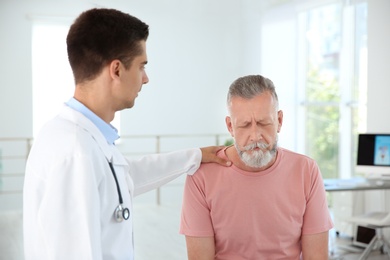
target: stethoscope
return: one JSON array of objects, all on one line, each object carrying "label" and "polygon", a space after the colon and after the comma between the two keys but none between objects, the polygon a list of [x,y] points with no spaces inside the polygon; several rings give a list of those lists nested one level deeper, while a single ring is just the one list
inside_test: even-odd
[{"label": "stethoscope", "polygon": [[114,177],[117,188],[118,195],[119,199],[119,204],[116,208],[114,212],[114,217],[117,222],[121,222],[124,220],[128,220],[130,215],[130,212],[128,208],[123,208],[123,201],[122,197],[121,192],[114,168],[111,162],[110,161],[108,162],[112,173]]}]

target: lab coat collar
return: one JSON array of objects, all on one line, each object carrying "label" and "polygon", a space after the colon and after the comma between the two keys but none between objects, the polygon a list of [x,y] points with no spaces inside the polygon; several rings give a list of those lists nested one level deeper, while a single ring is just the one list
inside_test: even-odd
[{"label": "lab coat collar", "polygon": [[105,156],[107,160],[115,165],[124,165],[128,166],[127,162],[123,156],[113,144],[109,144],[104,136],[101,131],[97,128],[95,124],[81,113],[73,109],[68,106],[64,105],[62,112],[60,116],[72,122],[91,134],[92,137],[96,142]]},{"label": "lab coat collar", "polygon": [[64,103],[73,109],[81,113],[91,121],[94,123],[110,144],[114,144],[115,140],[119,139],[119,137],[118,132],[116,128],[110,124],[106,123],[103,119],[98,116],[92,111],[82,103],[73,97],[66,103]]}]

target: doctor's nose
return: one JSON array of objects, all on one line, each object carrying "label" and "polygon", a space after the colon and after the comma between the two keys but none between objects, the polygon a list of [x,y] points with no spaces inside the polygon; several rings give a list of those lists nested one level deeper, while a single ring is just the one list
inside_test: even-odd
[{"label": "doctor's nose", "polygon": [[149,81],[149,79],[146,72],[144,72],[142,79],[142,83],[145,84],[147,84]]}]

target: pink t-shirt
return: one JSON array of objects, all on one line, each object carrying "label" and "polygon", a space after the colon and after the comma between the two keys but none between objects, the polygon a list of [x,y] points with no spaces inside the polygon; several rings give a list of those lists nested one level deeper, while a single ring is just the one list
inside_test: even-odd
[{"label": "pink t-shirt", "polygon": [[[319,169],[315,161],[307,157],[279,147],[276,162],[266,170],[258,172],[249,172],[241,170],[234,166],[227,168],[214,163],[202,164],[198,171],[192,176],[187,176],[183,199],[180,233],[189,236],[200,237],[215,236],[216,254],[215,259],[233,260],[250,259],[300,259],[301,251],[300,241],[302,234],[312,234],[324,232],[330,230],[333,225],[328,209],[324,186]],[[226,158],[225,150],[219,152],[219,156]]]}]

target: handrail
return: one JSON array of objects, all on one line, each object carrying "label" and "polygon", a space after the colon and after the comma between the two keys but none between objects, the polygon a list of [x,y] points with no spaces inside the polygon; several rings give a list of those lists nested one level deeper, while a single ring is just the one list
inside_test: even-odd
[{"label": "handrail", "polygon": [[[23,183],[24,173],[21,173],[20,169],[14,172],[6,166],[20,159],[20,162],[15,163],[26,163],[29,152],[33,142],[33,138],[29,137],[13,137],[9,138],[5,137],[0,137],[0,195],[13,194],[22,194],[23,190],[22,185],[16,189],[4,189],[1,184],[5,181],[12,179],[10,178],[18,179],[20,183]],[[208,133],[204,134],[172,134],[150,135],[121,135],[121,143],[131,140],[152,139],[152,147],[149,152],[133,151],[121,151],[125,156],[138,155],[144,155],[152,153],[161,153],[163,150],[163,139],[180,139],[185,138],[188,140],[194,140],[194,147],[200,147],[196,143],[196,138],[201,138],[205,137],[214,139],[213,143],[208,144],[211,145],[221,145],[222,141],[222,138],[229,139],[230,135],[221,133],[217,134]],[[156,204],[161,205],[161,196],[160,187],[156,191]],[[118,149],[121,149],[121,145],[118,145]],[[173,141],[169,143],[175,142]]]}]

